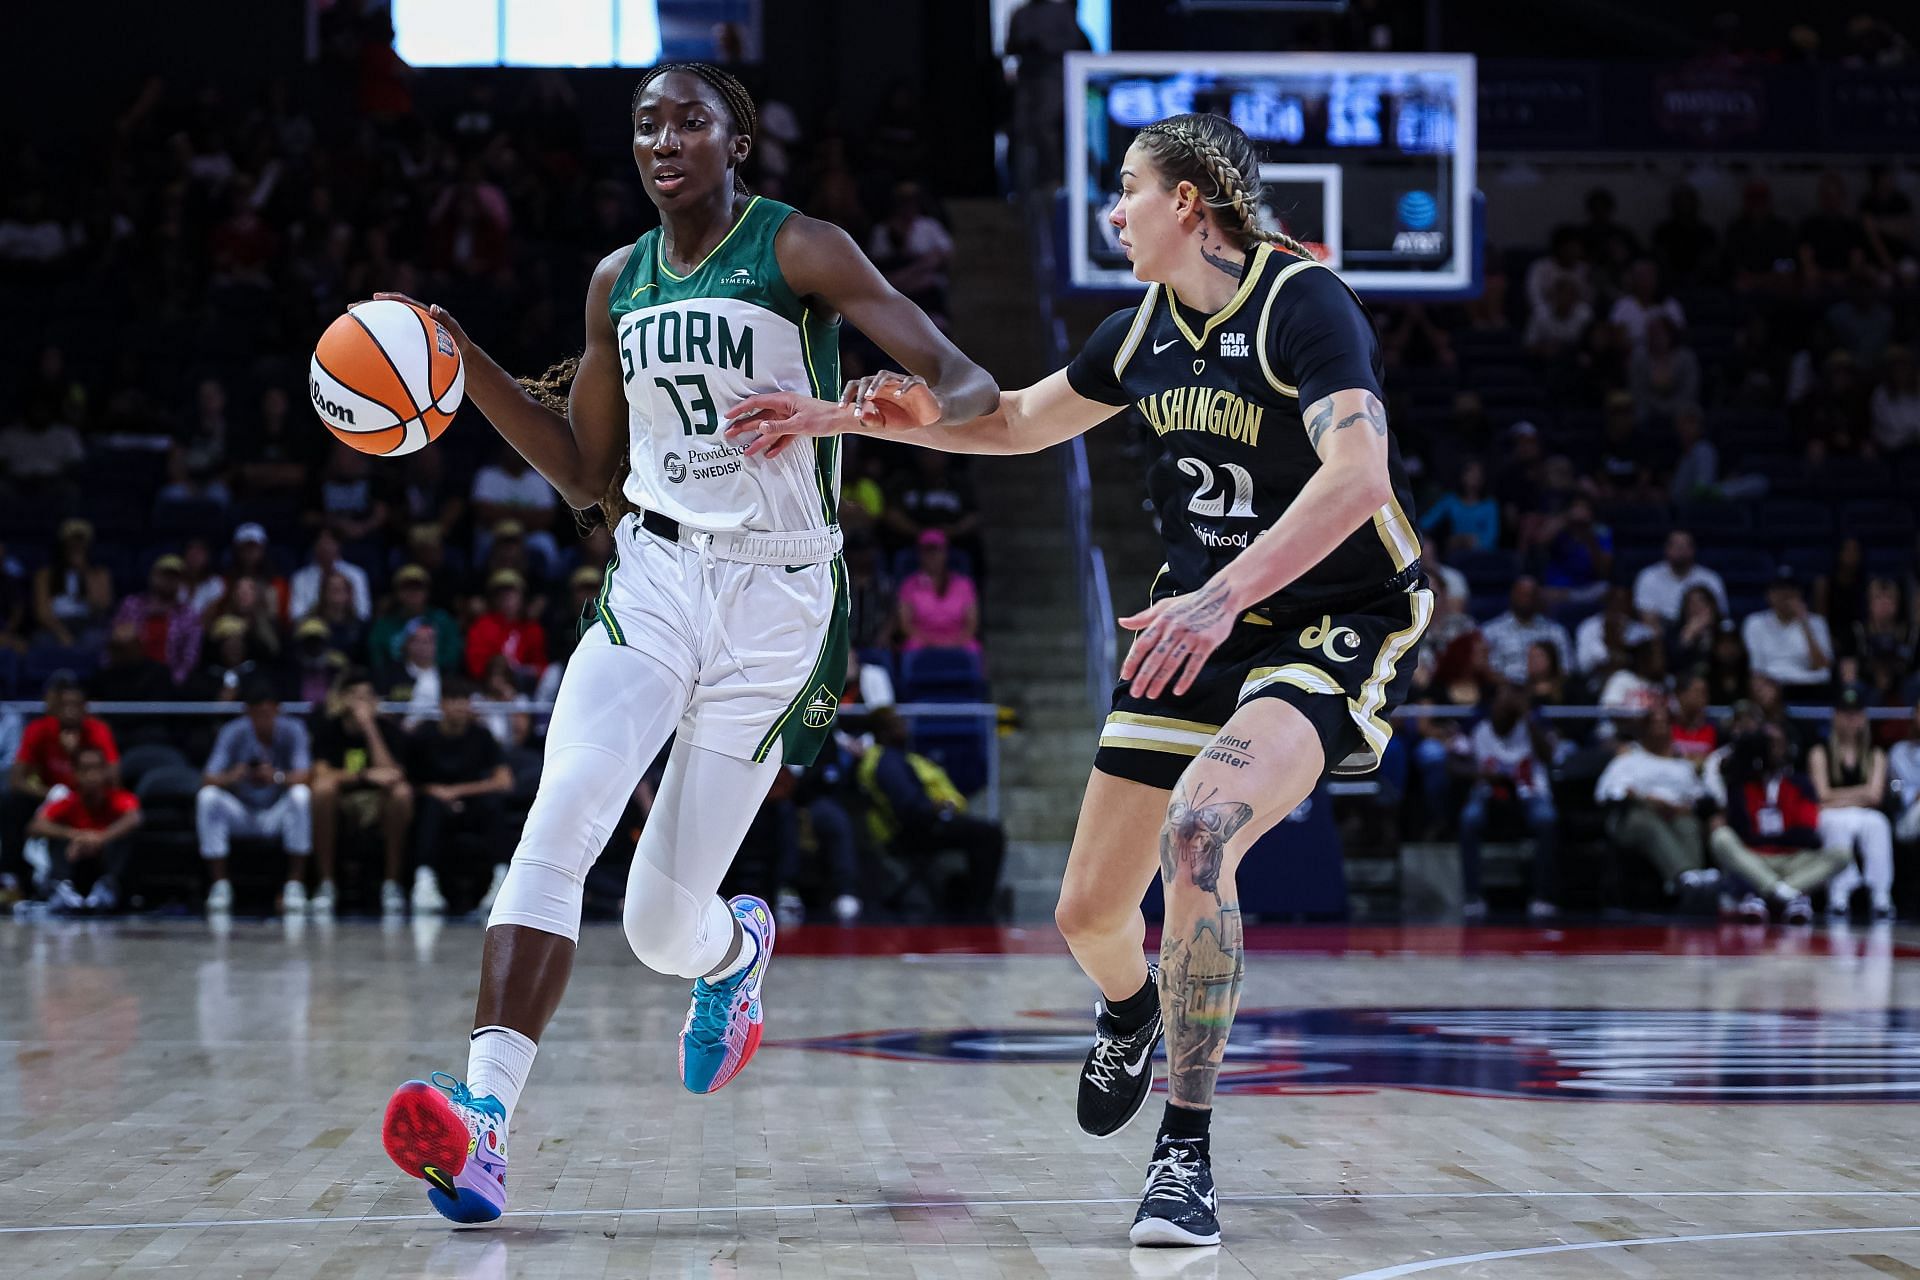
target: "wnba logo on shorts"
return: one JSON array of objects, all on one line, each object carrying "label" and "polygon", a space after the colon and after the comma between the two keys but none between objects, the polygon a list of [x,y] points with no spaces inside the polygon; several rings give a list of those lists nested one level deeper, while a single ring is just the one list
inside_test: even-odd
[{"label": "wnba logo on shorts", "polygon": [[670,483],[680,484],[686,479],[687,467],[685,460],[677,453],[668,453],[663,460],[663,469]]},{"label": "wnba logo on shorts", "polygon": [[818,730],[827,728],[832,722],[837,711],[838,699],[826,686],[821,685],[804,712],[802,723],[806,728]]}]

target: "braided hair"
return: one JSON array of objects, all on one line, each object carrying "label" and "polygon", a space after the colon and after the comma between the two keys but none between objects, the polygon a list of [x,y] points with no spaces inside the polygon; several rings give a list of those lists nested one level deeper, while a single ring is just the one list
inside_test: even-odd
[{"label": "braided hair", "polygon": [[[757,139],[758,123],[757,107],[751,95],[740,80],[721,68],[702,62],[663,62],[652,67],[643,75],[634,93],[630,110],[637,111],[640,100],[648,86],[663,76],[676,72],[685,72],[699,78],[720,95],[732,119],[735,133]],[[747,188],[736,170],[734,190],[745,195]]]},{"label": "braided hair", "polygon": [[[750,93],[736,77],[713,65],[700,62],[663,62],[647,70],[636,87],[630,109],[635,112],[647,87],[666,74],[682,71],[697,77],[719,93],[732,120],[735,133],[756,138],[758,126],[757,107]],[[568,411],[569,392],[581,362],[577,356],[554,363],[538,378],[519,378],[518,383],[536,402],[564,417]],[[630,471],[630,453],[624,452],[598,507],[610,529],[623,515],[636,509],[624,496],[624,484]],[[742,195],[748,190],[736,170],[735,190]]]},{"label": "braided hair", "polygon": [[1262,227],[1258,220],[1258,204],[1263,188],[1258,176],[1258,155],[1246,134],[1229,120],[1215,114],[1184,114],[1166,118],[1141,130],[1133,142],[1151,157],[1169,191],[1183,181],[1192,182],[1202,193],[1203,202],[1219,216],[1224,231],[1244,250],[1260,242],[1275,243],[1303,258],[1314,258],[1303,243],[1281,232]]},{"label": "braided hair", "polygon": [[[579,357],[568,357],[553,364],[539,377],[515,379],[523,390],[542,406],[564,418],[568,415],[570,389],[580,367]],[[624,515],[636,509],[624,496],[624,485],[630,471],[630,451],[624,450],[606,491],[596,505],[609,529],[613,528]],[[575,512],[576,520],[583,534],[591,527],[591,520],[582,512]]]}]

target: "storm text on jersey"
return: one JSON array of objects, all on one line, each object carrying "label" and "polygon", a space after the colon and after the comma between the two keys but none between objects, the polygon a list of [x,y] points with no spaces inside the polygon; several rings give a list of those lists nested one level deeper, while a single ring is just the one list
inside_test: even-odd
[{"label": "storm text on jersey", "polygon": [[634,355],[639,369],[648,369],[654,360],[664,364],[697,363],[723,370],[739,370],[748,380],[753,378],[753,332],[750,326],[733,326],[724,315],[715,316],[697,309],[663,309],[632,313],[620,335],[621,347]]}]

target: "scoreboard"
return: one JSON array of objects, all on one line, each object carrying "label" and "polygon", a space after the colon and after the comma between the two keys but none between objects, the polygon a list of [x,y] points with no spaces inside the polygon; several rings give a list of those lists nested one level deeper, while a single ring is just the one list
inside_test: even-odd
[{"label": "scoreboard", "polygon": [[1465,296],[1477,288],[1474,226],[1475,64],[1471,55],[1311,54],[1071,54],[1067,60],[1069,262],[1072,285],[1089,289],[1138,287],[1106,217],[1117,195],[1122,159],[1136,131],[1168,115],[1208,111],[1230,118],[1250,136],[1261,156],[1267,222],[1306,242],[1361,293]]}]

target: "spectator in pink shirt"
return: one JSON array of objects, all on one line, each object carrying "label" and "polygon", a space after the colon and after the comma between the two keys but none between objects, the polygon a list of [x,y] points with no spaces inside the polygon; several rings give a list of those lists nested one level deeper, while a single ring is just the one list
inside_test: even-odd
[{"label": "spectator in pink shirt", "polygon": [[918,539],[919,570],[905,579],[898,591],[899,615],[905,650],[941,647],[965,648],[978,654],[978,596],[972,579],[949,570],[948,537],[938,529],[923,530]]}]

